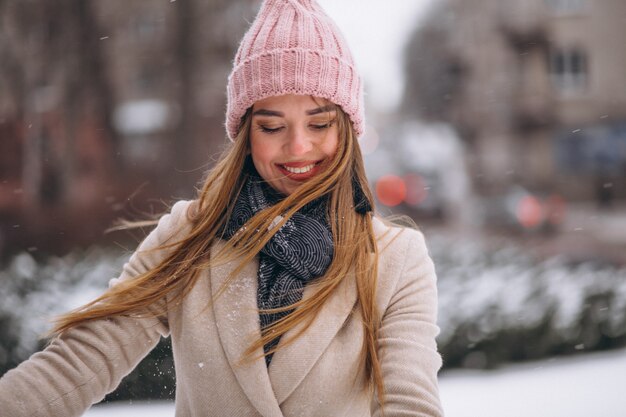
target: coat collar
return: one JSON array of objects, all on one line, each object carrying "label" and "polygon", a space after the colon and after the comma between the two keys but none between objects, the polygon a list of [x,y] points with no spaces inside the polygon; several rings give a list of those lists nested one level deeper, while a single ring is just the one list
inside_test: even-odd
[{"label": "coat collar", "polygon": [[[278,401],[281,405],[304,379],[337,334],[353,310],[357,298],[356,285],[352,271],[340,284],[327,301],[325,306],[320,311],[313,321],[310,327],[299,337],[289,344],[281,347],[282,342],[297,333],[301,326],[296,327],[285,334],[279,344],[279,348],[273,356],[269,369],[269,376]],[[306,286],[302,299],[310,298],[315,292],[314,286]]]},{"label": "coat collar", "polygon": [[[352,311],[356,300],[356,287],[353,273],[346,277],[314,320],[308,330],[290,344],[280,348],[273,356],[269,372],[262,357],[249,363],[240,364],[240,360],[249,344],[261,337],[257,302],[257,282],[258,260],[246,265],[239,275],[213,303],[213,307],[220,339],[230,365],[239,383],[250,401],[263,417],[277,417],[282,416],[279,404],[285,401],[303,380],[330,343]],[[211,294],[215,296],[237,264],[237,260],[214,267],[210,271]],[[315,289],[309,286],[304,290],[303,299],[312,295]],[[223,242],[219,241],[212,248],[213,255],[223,248]],[[297,332],[296,327],[282,337],[281,342]],[[263,348],[259,348],[253,355],[261,357]]]},{"label": "coat collar", "polygon": [[[236,378],[251,403],[263,417],[283,417],[271,385],[265,362],[262,357],[251,362],[239,363],[246,349],[252,342],[260,337],[260,327],[256,299],[258,262],[251,262],[245,266],[238,277],[230,283],[224,292],[217,298],[215,297],[237,265],[237,260],[225,264],[212,267],[210,273],[210,280],[211,292],[213,299],[212,303],[220,340],[229,363],[232,368]],[[225,245],[222,241],[217,241],[212,248],[212,259]],[[254,352],[254,356],[261,356],[263,352],[262,347]]]}]

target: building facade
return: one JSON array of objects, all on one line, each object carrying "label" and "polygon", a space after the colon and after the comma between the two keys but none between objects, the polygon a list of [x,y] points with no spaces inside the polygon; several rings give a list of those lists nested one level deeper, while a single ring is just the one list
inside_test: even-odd
[{"label": "building facade", "polygon": [[[469,163],[477,190],[484,193],[498,192],[512,184],[520,184],[539,191],[559,192],[571,199],[626,197],[626,24],[626,2],[619,0],[470,0],[449,0],[439,4],[425,20],[425,28],[416,32],[416,38],[439,32],[439,55],[456,69],[455,87],[446,103],[446,119],[457,127],[470,145]],[[407,66],[409,79],[418,66],[428,64],[418,62]],[[429,78],[423,77],[414,81],[425,84]],[[408,49],[409,53],[420,54],[419,50]]]}]

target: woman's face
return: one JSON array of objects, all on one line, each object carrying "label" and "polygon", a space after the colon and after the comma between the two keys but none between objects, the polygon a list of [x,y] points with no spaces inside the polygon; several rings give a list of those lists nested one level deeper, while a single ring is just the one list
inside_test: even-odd
[{"label": "woman's face", "polygon": [[300,95],[285,95],[267,98],[256,102],[252,108],[252,118],[250,130],[250,144],[252,160],[257,171],[275,190],[284,195],[290,195],[296,188],[328,167],[337,150],[338,144],[337,107],[327,100]]}]

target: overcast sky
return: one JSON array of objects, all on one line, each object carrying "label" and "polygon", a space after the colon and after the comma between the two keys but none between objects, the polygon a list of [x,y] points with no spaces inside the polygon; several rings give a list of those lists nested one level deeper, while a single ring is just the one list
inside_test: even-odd
[{"label": "overcast sky", "polygon": [[337,23],[347,39],[365,83],[368,105],[373,105],[384,111],[390,111],[397,105],[401,97],[403,85],[402,58],[403,49],[409,35],[432,2],[431,0],[317,0]]}]

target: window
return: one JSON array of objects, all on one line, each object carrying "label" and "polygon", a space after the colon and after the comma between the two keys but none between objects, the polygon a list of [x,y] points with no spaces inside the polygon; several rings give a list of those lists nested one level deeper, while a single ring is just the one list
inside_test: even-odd
[{"label": "window", "polygon": [[154,66],[144,65],[135,75],[135,80],[134,80],[137,90],[140,94],[153,93],[155,89],[159,87],[160,79],[161,81],[160,75],[158,69]]},{"label": "window", "polygon": [[546,4],[554,13],[559,14],[576,14],[584,12],[586,8],[587,4],[587,0],[545,0]]},{"label": "window", "polygon": [[137,16],[131,21],[133,34],[138,42],[158,42],[160,36],[162,36],[164,29],[164,19],[156,13],[142,13]]},{"label": "window", "polygon": [[603,125],[587,126],[581,131],[568,129],[557,133],[555,143],[556,157],[560,171],[572,175],[601,175],[620,176],[626,164],[626,122],[609,125]]},{"label": "window", "polygon": [[554,88],[563,93],[580,92],[584,90],[587,86],[588,72],[587,56],[581,49],[558,49],[551,52],[550,57],[550,77]]}]

